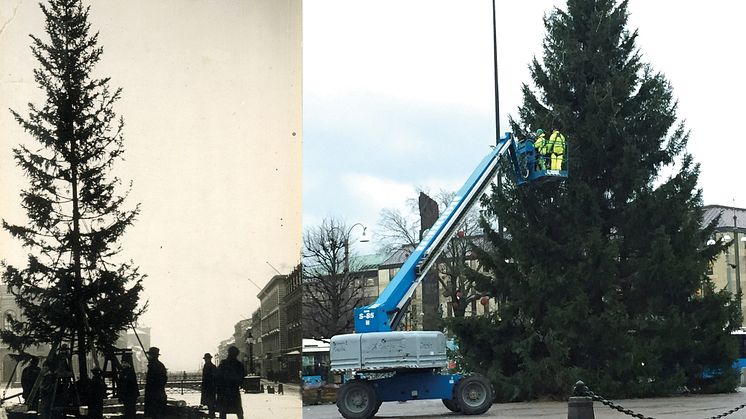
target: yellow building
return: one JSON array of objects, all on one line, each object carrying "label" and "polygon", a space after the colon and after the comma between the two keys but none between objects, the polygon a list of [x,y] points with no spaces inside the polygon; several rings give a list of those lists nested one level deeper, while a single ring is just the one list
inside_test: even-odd
[{"label": "yellow building", "polygon": [[[731,244],[717,258],[712,264],[708,274],[718,289],[726,289],[736,295],[740,289],[743,294],[743,282],[746,277],[746,209],[740,208],[716,205],[709,205],[704,207],[703,224],[707,225],[720,215],[712,240],[720,239]],[[742,297],[741,304],[742,312],[744,312],[745,302]]]},{"label": "yellow building", "polygon": [[[379,265],[377,282],[374,288],[369,289],[369,294],[372,302],[385,288],[389,284],[411,252],[411,248],[405,246],[395,251]],[[433,266],[432,270],[438,270],[438,299],[437,312],[441,318],[454,317],[454,304],[452,291],[455,287],[450,283],[443,264]],[[418,286],[414,293],[407,313],[402,322],[405,330],[423,330],[423,319],[425,315],[425,310],[423,302],[423,285],[425,281],[437,279],[429,274]],[[481,298],[474,298],[474,293],[463,289],[465,299],[472,296],[466,304],[465,316],[481,315],[495,309],[495,305],[492,299],[486,300],[487,305],[482,304]],[[466,261],[471,268],[476,268],[477,262],[473,258]]]}]

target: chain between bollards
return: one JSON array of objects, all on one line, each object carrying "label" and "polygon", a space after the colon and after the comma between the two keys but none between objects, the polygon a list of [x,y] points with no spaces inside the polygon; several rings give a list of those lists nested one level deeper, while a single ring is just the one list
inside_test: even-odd
[{"label": "chain between bollards", "polygon": [[[593,393],[582,381],[578,381],[573,387],[572,394],[574,395],[569,399],[568,406],[568,419],[595,419],[593,408],[593,401],[597,401],[610,408],[618,411],[626,415],[640,419],[656,419],[641,414],[625,408]],[[717,415],[706,418],[704,419],[719,419],[730,415],[746,407],[746,403]]]}]

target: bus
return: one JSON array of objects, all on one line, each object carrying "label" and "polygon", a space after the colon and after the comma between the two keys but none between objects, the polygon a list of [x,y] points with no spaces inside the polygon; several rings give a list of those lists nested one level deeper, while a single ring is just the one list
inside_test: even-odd
[{"label": "bus", "polygon": [[301,373],[302,379],[302,385],[304,389],[318,388],[326,384],[329,377],[330,355],[329,356],[330,346],[329,341],[303,338],[302,367]]}]

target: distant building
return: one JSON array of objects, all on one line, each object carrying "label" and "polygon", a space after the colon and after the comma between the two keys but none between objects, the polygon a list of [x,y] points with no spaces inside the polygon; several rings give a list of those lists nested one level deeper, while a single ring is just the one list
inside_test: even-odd
[{"label": "distant building", "polygon": [[116,342],[115,347],[121,349],[131,349],[133,356],[134,370],[139,373],[145,373],[147,370],[147,358],[145,353],[149,348],[151,344],[151,327],[137,327],[133,329],[131,328],[120,334],[119,340]]},{"label": "distant building", "polygon": [[248,372],[250,363],[248,335],[252,329],[252,319],[245,319],[239,321],[234,325],[233,344],[235,346],[239,349],[239,361],[241,361]]},{"label": "distant building", "polygon": [[252,315],[252,328],[249,343],[250,352],[253,358],[253,364],[251,361],[250,363],[248,371],[257,374],[261,374],[263,362],[262,330],[261,317],[261,308],[257,308]]},{"label": "distant building", "polygon": [[[715,229],[713,240],[721,238],[726,242],[731,243],[724,252],[718,255],[711,265],[708,274],[718,289],[726,289],[735,295],[739,289],[743,292],[743,285],[746,278],[746,209],[719,205],[704,205],[703,225],[707,225],[718,216],[720,217]],[[742,298],[741,305],[742,313],[745,306]],[[737,279],[740,279],[740,284],[737,284]]]},{"label": "distant building", "polygon": [[221,341],[218,347],[218,359],[213,359],[213,362],[217,364],[222,360],[227,359],[228,348],[235,343],[233,335],[231,338]]},{"label": "distant building", "polygon": [[282,350],[284,359],[285,369],[287,372],[287,380],[292,381],[298,381],[299,377],[298,373],[301,368],[301,354],[303,342],[302,335],[302,266],[299,264],[285,279],[285,287],[286,293],[284,298],[285,324],[280,327],[286,330],[286,341]]},{"label": "distant building", "polygon": [[[0,313],[2,313],[2,322],[0,325],[4,331],[10,327],[10,319],[23,319],[23,314],[15,301],[15,297],[9,292],[7,287],[4,283],[0,285]],[[20,382],[21,371],[26,365],[16,365],[17,363],[10,355],[16,354],[4,345],[0,349],[0,358],[2,361],[0,364],[0,375],[4,383],[8,383],[12,377],[14,382]],[[38,347],[28,348],[27,352],[36,356],[47,357],[50,347],[43,345]]]},{"label": "distant building", "polygon": [[280,379],[284,374],[282,350],[286,345],[287,337],[287,329],[280,326],[285,324],[286,311],[284,305],[284,299],[286,292],[286,275],[275,275],[257,296],[260,300],[261,312],[262,365],[261,375],[270,379]]}]

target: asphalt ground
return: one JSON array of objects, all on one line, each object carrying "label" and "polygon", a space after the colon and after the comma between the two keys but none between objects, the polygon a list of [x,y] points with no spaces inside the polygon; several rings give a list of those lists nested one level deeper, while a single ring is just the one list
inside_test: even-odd
[{"label": "asphalt ground", "polygon": [[[612,400],[625,408],[648,417],[674,419],[709,419],[746,403],[746,388],[741,388],[738,392],[728,394],[706,395],[689,395],[664,398]],[[567,418],[567,402],[523,402],[519,403],[498,403],[493,405],[489,411],[480,416],[472,416],[476,418],[528,419]],[[375,418],[447,418],[466,417],[447,410],[439,400],[422,400],[402,403],[394,402],[383,403]],[[335,404],[303,406],[303,419],[325,419],[342,418]],[[594,414],[596,419],[623,419],[632,417],[594,402]],[[746,408],[725,417],[730,418],[746,418]]]}]

